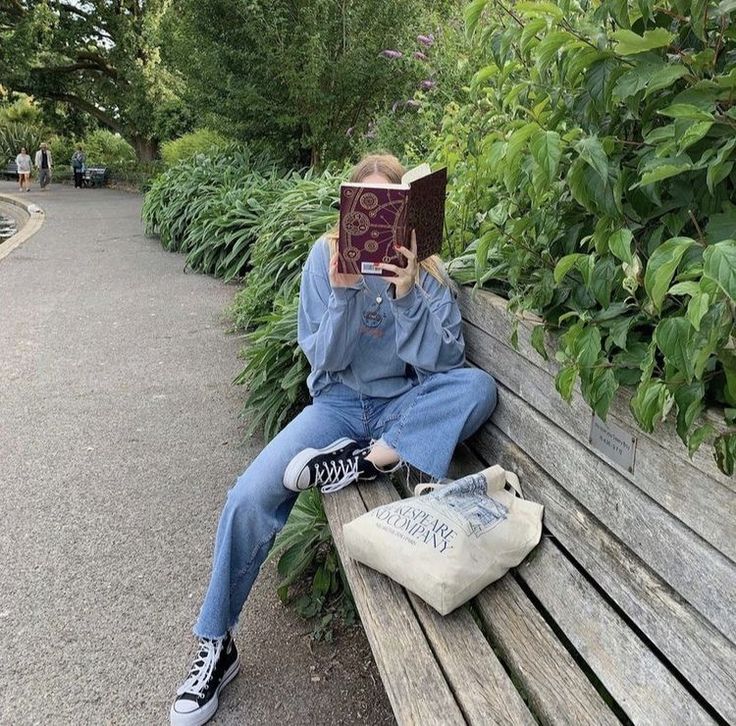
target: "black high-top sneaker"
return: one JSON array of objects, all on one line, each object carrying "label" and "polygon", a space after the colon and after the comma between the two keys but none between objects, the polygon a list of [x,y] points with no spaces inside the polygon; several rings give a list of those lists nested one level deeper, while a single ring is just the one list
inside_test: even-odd
[{"label": "black high-top sneaker", "polygon": [[226,637],[219,639],[200,638],[198,650],[185,681],[177,690],[177,697],[170,710],[170,726],[200,726],[210,720],[218,709],[220,691],[237,675],[239,668],[238,652],[232,636],[229,632]]},{"label": "black high-top sneaker", "polygon": [[286,488],[298,492],[317,486],[325,493],[334,492],[356,481],[375,479],[379,472],[373,464],[365,458],[371,447],[362,447],[352,439],[342,438],[322,449],[307,448],[295,456],[290,462],[285,470],[283,483]]}]

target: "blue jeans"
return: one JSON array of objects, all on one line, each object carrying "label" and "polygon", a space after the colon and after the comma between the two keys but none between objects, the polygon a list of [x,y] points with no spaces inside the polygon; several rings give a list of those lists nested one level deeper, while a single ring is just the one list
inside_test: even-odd
[{"label": "blue jeans", "polygon": [[480,369],[461,368],[431,375],[403,395],[390,399],[366,397],[341,384],[335,384],[324,390],[262,450],[230,490],[218,526],[211,579],[194,631],[197,636],[215,638],[224,636],[236,623],[249,592],[277,534],[285,524],[297,495],[283,486],[283,474],[289,461],[306,447],[322,448],[341,437],[349,437],[361,443],[380,438],[399,453],[401,459],[434,478],[440,479],[446,475],[456,444],[473,434],[489,417],[496,405],[496,384],[490,376]]}]

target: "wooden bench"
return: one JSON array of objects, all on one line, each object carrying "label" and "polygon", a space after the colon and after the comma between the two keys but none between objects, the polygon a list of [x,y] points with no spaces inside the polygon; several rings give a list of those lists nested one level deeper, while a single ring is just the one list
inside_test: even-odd
[{"label": "wooden bench", "polygon": [[85,186],[100,187],[104,186],[106,184],[109,177],[109,169],[106,167],[87,167],[83,174],[83,182]]},{"label": "wooden bench", "polygon": [[350,488],[323,498],[335,541],[382,679],[399,724],[558,724],[565,726],[629,723],[658,725],[736,724],[736,482],[720,473],[704,451],[690,461],[669,428],[649,436],[634,428],[623,393],[616,401],[603,429],[614,437],[636,436],[634,466],[591,436],[592,414],[578,394],[570,407],[554,391],[555,362],[546,362],[530,346],[531,324],[520,325],[518,350],[510,346],[511,320],[501,300],[489,294],[461,290],[468,361],[494,374],[499,386],[499,405],[490,422],[456,454],[451,475],[458,476],[496,462],[518,473],[527,497],[545,505],[543,540],[520,567],[486,589],[468,605],[443,617],[386,577],[346,558],[341,525],[370,509],[399,497],[404,485],[386,480]]}]

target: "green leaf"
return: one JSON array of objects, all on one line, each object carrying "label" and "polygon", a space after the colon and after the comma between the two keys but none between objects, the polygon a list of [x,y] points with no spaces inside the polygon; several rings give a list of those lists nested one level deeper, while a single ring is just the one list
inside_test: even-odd
[{"label": "green leaf", "polygon": [[598,416],[605,421],[612,400],[619,386],[612,368],[606,367],[594,369],[589,385],[583,388],[583,392],[586,399],[589,404]]},{"label": "green leaf", "polygon": [[533,329],[530,338],[531,343],[534,348],[544,360],[548,360],[548,355],[544,343],[544,325],[536,325]]},{"label": "green leaf", "polygon": [[676,237],[668,240],[657,248],[650,258],[647,264],[644,281],[645,290],[657,310],[660,310],[675,271],[686,251],[696,243],[693,239],[682,237]]},{"label": "green leaf", "polygon": [[736,353],[729,350],[724,350],[719,354],[719,359],[723,367],[724,376],[726,380],[723,393],[726,402],[732,405],[736,405]]},{"label": "green leaf", "polygon": [[708,189],[711,194],[714,194],[714,188],[731,174],[734,167],[734,162],[730,161],[726,162],[716,162],[708,166],[706,178],[706,182]]},{"label": "green leaf", "polygon": [[713,125],[713,121],[699,121],[691,124],[678,140],[678,148],[679,152],[682,152],[689,147],[701,140],[706,135]]},{"label": "green leaf", "polygon": [[548,34],[536,47],[534,53],[537,65],[541,72],[544,72],[549,65],[556,59],[560,49],[564,44],[574,39],[574,37],[568,33],[563,31],[555,31]]},{"label": "green leaf", "polygon": [[488,0],[473,0],[466,8],[464,12],[464,17],[468,34],[468,35],[472,36],[476,29],[478,22],[483,11],[488,3]]},{"label": "green leaf", "polygon": [[551,2],[546,2],[542,0],[538,2],[525,2],[517,3],[513,6],[517,12],[528,17],[538,17],[540,16],[549,17],[555,20],[561,20],[564,16],[562,10],[555,4]]},{"label": "green leaf", "polygon": [[688,453],[691,458],[705,441],[716,433],[715,428],[710,424],[704,424],[696,429],[690,436],[688,439]]},{"label": "green leaf", "polygon": [[566,366],[561,369],[556,376],[555,381],[555,387],[565,401],[570,402],[572,397],[572,393],[575,381],[577,377],[577,369],[573,366]]},{"label": "green leaf", "polygon": [[670,106],[662,110],[658,111],[658,114],[678,119],[680,118],[689,119],[697,121],[713,121],[715,120],[712,114],[692,104],[678,103]]},{"label": "green leaf", "polygon": [[709,243],[713,244],[725,240],[733,239],[736,228],[736,206],[728,206],[724,212],[712,215],[709,219],[706,229],[706,237]]},{"label": "green leaf", "polygon": [[700,331],[700,323],[703,317],[707,312],[709,307],[710,297],[708,293],[699,290],[692,296],[688,306],[686,316],[692,326],[696,331]]},{"label": "green leaf", "polygon": [[578,266],[583,259],[587,259],[588,256],[582,253],[572,253],[561,258],[557,263],[554,270],[554,279],[557,284],[561,281],[570,270]]},{"label": "green leaf", "polygon": [[728,476],[733,476],[736,463],[736,434],[722,434],[715,439],[714,443],[715,457],[717,465]]},{"label": "green leaf", "polygon": [[633,235],[629,229],[621,229],[613,233],[608,240],[608,245],[611,253],[619,259],[629,264],[633,261],[631,246]]},{"label": "green leaf", "polygon": [[719,286],[732,300],[736,300],[736,242],[732,239],[722,241],[707,247],[703,254],[704,262],[704,275],[716,282]]},{"label": "green leaf", "polygon": [[562,153],[561,138],[557,132],[548,130],[546,131],[541,131],[532,138],[530,145],[530,149],[533,157],[538,167],[543,174],[547,182],[550,183],[556,178],[558,168]]},{"label": "green leaf", "polygon": [[693,369],[695,353],[692,344],[692,327],[689,321],[681,317],[670,317],[660,321],[654,332],[654,339],[658,347],[663,354],[666,362],[670,363],[679,371],[683,373],[688,383],[692,380],[694,373]]},{"label": "green leaf", "polygon": [[598,359],[601,352],[601,337],[600,330],[597,326],[589,325],[584,328],[574,341],[572,348],[572,354],[580,366],[587,367],[594,365]]},{"label": "green leaf", "polygon": [[633,55],[649,51],[658,48],[669,46],[674,39],[674,35],[662,28],[657,28],[650,31],[646,31],[643,36],[638,35],[630,30],[622,29],[614,32],[610,35],[616,42],[614,48],[615,52],[620,55],[627,56]]},{"label": "green leaf", "polygon": [[659,421],[664,421],[674,402],[674,398],[664,383],[658,380],[650,380],[644,383],[640,384],[635,395],[630,402],[630,407],[633,414],[638,423],[645,432],[649,433],[653,432],[655,424]]},{"label": "green leaf", "polygon": [[706,9],[709,3],[709,0],[692,0],[690,12],[690,23],[694,33],[701,41],[705,40],[705,25]]},{"label": "green leaf", "polygon": [[679,157],[658,159],[660,158],[652,158],[642,171],[642,175],[640,181],[631,188],[644,186],[675,176],[692,169],[692,162],[685,154]]},{"label": "green leaf", "polygon": [[574,146],[574,147],[582,159],[597,172],[604,184],[608,185],[608,172],[609,166],[607,156],[598,137],[594,135],[580,140]]},{"label": "green leaf", "polygon": [[671,87],[673,83],[689,73],[687,68],[682,65],[667,64],[662,68],[653,73],[646,84],[646,92],[643,98],[647,98],[653,93],[662,89]]},{"label": "green leaf", "polygon": [[682,385],[677,388],[674,393],[675,401],[678,408],[676,430],[683,443],[688,444],[688,433],[694,421],[704,409],[705,386],[702,381],[694,381],[686,385]]},{"label": "green leaf", "polygon": [[669,295],[688,295],[693,296],[700,292],[700,288],[697,282],[689,281],[683,281],[685,282],[680,282],[672,286],[667,293]]}]

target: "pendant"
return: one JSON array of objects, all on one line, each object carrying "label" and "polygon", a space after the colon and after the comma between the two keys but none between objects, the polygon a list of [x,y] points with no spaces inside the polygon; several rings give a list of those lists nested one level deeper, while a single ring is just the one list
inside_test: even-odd
[{"label": "pendant", "polygon": [[382,302],[382,298],[380,295],[376,297],[376,303],[380,305]]}]

